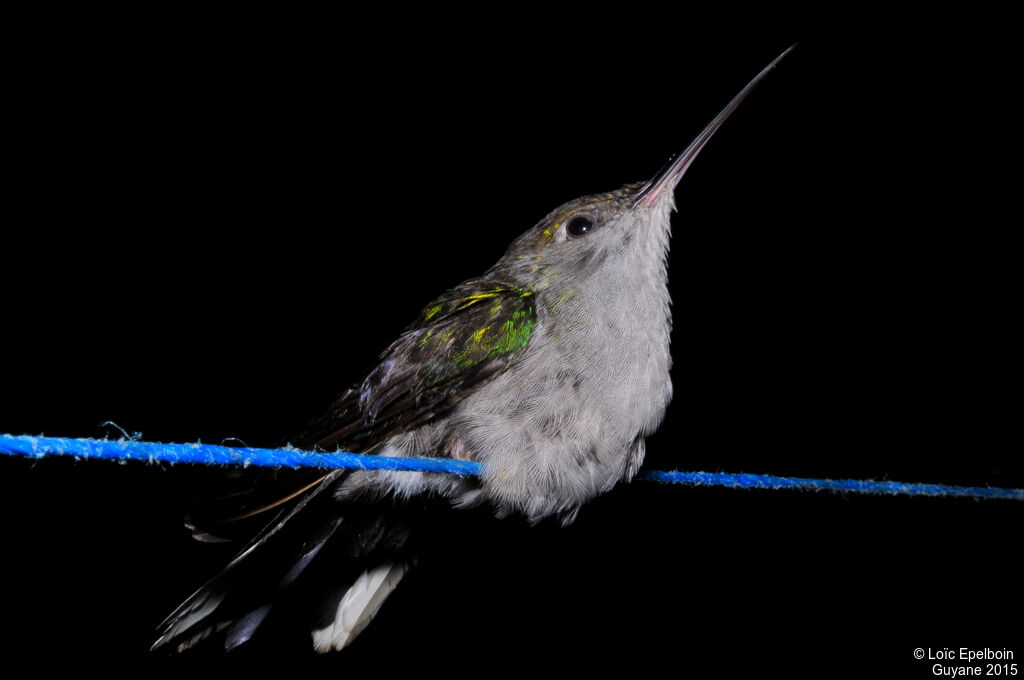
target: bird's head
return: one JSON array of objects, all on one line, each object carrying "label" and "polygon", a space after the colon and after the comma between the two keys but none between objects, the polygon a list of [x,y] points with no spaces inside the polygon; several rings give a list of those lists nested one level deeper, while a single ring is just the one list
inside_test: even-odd
[{"label": "bird's head", "polygon": [[[597,277],[603,280],[620,281],[631,277],[664,270],[670,232],[670,214],[675,208],[674,190],[693,161],[722,124],[756,86],[793,47],[790,47],[754,77],[704,129],[682,153],[671,159],[662,170],[646,183],[628,184],[614,191],[582,197],[568,202],[557,208],[513,242],[498,266],[513,272],[516,278],[534,289],[543,290],[565,280],[580,281]],[[628,273],[638,268],[648,271]]]}]

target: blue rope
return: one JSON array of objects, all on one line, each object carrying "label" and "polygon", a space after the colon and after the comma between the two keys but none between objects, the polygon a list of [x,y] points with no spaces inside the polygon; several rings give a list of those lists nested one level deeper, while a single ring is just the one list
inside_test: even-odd
[{"label": "blue rope", "polygon": [[387,457],[340,452],[334,453],[314,453],[293,449],[237,448],[203,444],[169,444],[145,442],[126,439],[108,440],[0,435],[0,453],[40,458],[49,455],[66,455],[90,459],[158,461],[173,463],[273,467],[314,467],[328,469],[383,470],[432,472],[465,475],[478,475],[482,469],[481,463],[451,459]]},{"label": "blue rope", "polygon": [[[346,453],[314,453],[293,449],[236,448],[203,444],[168,444],[144,442],[127,439],[109,440],[0,435],[0,454],[41,458],[48,455],[68,455],[86,459],[137,460],[151,462],[187,463],[274,467],[314,467],[329,469],[412,471],[462,475],[479,475],[483,469],[482,463],[450,459],[391,457]],[[863,480],[838,480],[783,477],[770,475],[664,471],[643,471],[636,479],[665,483],[736,488],[821,490],[866,494],[967,497],[1024,501],[1024,489],[973,487]]]},{"label": "blue rope", "polygon": [[988,498],[1024,501],[1024,489],[950,486],[951,485],[865,480],[840,480],[785,477],[759,474],[659,471],[646,471],[638,475],[638,479],[668,483],[735,488],[778,489],[798,489],[884,495],[935,496]]}]

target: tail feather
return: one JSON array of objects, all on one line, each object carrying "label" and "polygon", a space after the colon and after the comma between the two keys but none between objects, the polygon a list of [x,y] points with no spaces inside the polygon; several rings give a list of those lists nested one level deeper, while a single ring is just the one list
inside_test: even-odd
[{"label": "tail feather", "polygon": [[330,624],[312,631],[314,648],[321,653],[342,649],[364,630],[377,613],[385,600],[395,589],[410,567],[408,562],[383,563],[365,571],[342,594]]},{"label": "tail feather", "polygon": [[326,514],[310,510],[330,501],[329,494],[322,493],[332,486],[338,475],[332,474],[289,509],[284,510],[235,556],[224,569],[187,599],[160,624],[158,638],[152,646],[153,651],[175,641],[179,652],[231,626],[237,644],[248,638],[263,619],[253,613],[265,607],[269,609],[277,595],[292,583],[335,532],[341,520],[336,513]]},{"label": "tail feather", "polygon": [[352,508],[342,517],[341,508],[329,490],[335,488],[340,473],[335,473],[300,498],[292,508],[284,510],[218,574],[183,603],[159,627],[159,636],[152,648],[172,647],[180,652],[215,636],[223,636],[223,644],[228,651],[248,641],[264,623],[286,591],[302,578],[303,582],[316,581],[316,575],[333,580],[327,592],[335,591],[337,607],[329,625],[319,626],[312,636],[318,652],[342,648],[363,630],[412,564],[405,553],[410,529],[399,519],[379,515],[379,508]]}]

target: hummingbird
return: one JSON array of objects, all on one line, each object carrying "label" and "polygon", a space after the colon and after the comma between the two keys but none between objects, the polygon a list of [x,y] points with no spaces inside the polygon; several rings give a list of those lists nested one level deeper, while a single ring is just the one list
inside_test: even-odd
[{"label": "hummingbird", "polygon": [[327,582],[311,625],[313,647],[320,652],[343,649],[363,631],[415,562],[411,539],[416,523],[413,499],[437,498],[456,508],[489,507],[498,517],[519,514],[534,524],[551,517],[565,525],[573,522],[584,503],[635,477],[645,458],[645,439],[659,427],[672,396],[670,339],[672,323],[667,264],[675,187],[705,145],[751,91],[792,50],[791,46],[755,76],[686,148],[649,181],[568,201],[514,240],[497,263],[480,276],[461,283],[433,300],[383,353],[364,380],[339,395],[321,416],[288,441],[298,448],[319,451],[342,450],[386,456],[430,456],[482,462],[485,470],[479,477],[384,471],[280,471],[254,483],[244,476],[245,494],[227,493],[216,510],[190,518],[189,525],[199,540],[220,540],[232,524],[259,521],[277,513],[219,574],[182,603],[161,625],[153,649],[168,647],[181,651],[219,635],[228,651],[248,641],[294,586],[318,565]]}]

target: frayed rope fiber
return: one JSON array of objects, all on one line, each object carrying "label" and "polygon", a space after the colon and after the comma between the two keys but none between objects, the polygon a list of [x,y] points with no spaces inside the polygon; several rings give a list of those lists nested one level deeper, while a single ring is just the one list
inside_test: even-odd
[{"label": "frayed rope fiber", "polygon": [[[483,469],[482,463],[450,459],[390,457],[339,452],[317,453],[291,449],[238,448],[203,444],[169,444],[145,442],[128,439],[112,440],[0,435],[0,454],[40,458],[50,455],[66,455],[78,458],[220,465],[276,467],[315,467],[327,469],[410,471],[463,475],[479,475]],[[797,489],[868,494],[962,497],[1024,501],[1024,489],[971,487],[864,480],[838,480],[784,477],[770,475],[663,471],[642,471],[636,479],[665,483],[736,488],[773,489]]]}]

